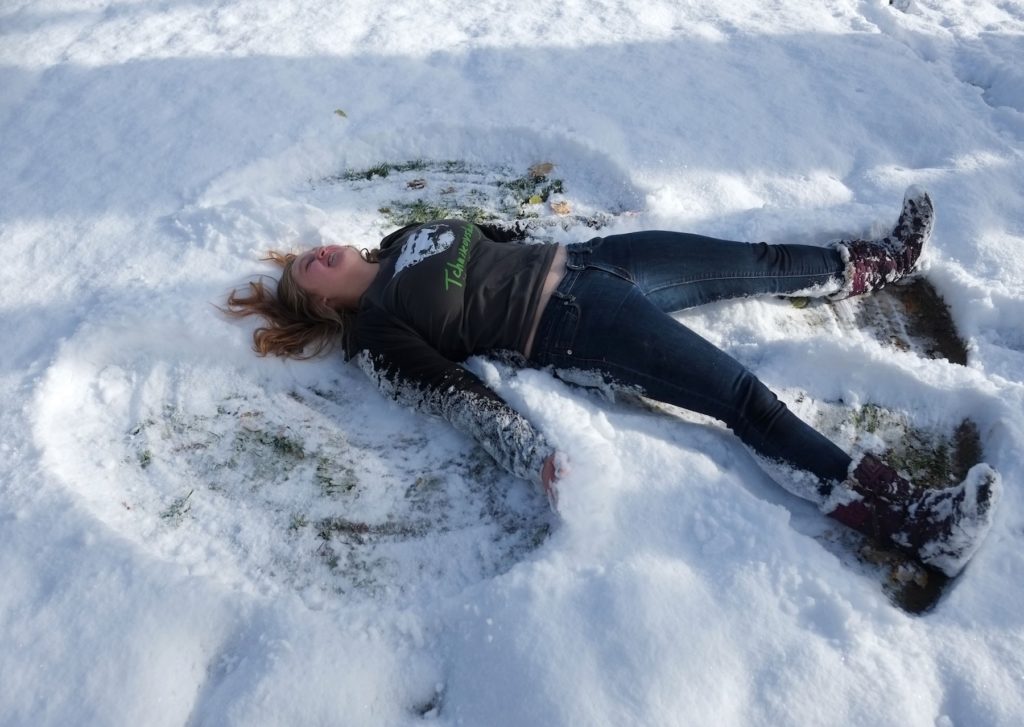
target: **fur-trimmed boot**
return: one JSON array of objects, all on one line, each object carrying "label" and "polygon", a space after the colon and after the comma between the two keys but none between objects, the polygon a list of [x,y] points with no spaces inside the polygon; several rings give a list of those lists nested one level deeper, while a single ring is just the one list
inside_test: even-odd
[{"label": "fur-trimmed boot", "polygon": [[881,239],[844,241],[833,244],[842,257],[845,265],[843,286],[839,291],[829,296],[833,301],[881,289],[887,284],[895,282],[914,271],[923,246],[930,236],[934,222],[934,209],[928,193],[919,187],[911,187],[906,192],[901,214],[895,227],[889,235]]},{"label": "fur-trimmed boot", "polygon": [[959,573],[977,550],[991,526],[992,512],[1000,491],[1000,480],[995,471],[985,464],[974,465],[960,485],[943,489],[927,489],[916,486],[871,454],[867,454],[851,468],[851,476],[834,490],[825,509],[829,516],[886,546],[894,546],[952,578]]}]

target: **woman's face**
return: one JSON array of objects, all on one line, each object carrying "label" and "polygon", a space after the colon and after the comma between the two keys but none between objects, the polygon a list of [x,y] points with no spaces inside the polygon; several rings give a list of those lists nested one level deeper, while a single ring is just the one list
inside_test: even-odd
[{"label": "woman's face", "polygon": [[329,304],[335,304],[350,297],[354,287],[359,284],[356,272],[363,260],[358,250],[349,246],[330,245],[316,248],[300,254],[292,265],[291,273],[294,283],[309,294],[323,299]]}]

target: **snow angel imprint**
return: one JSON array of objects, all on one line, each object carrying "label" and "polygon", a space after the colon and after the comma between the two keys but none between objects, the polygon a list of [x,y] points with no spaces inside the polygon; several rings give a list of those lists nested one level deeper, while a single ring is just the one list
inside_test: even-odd
[{"label": "snow angel imprint", "polygon": [[933,226],[933,204],[925,191],[911,187],[892,233],[875,240],[846,240],[824,246],[735,242],[679,232],[642,231],[596,238],[568,245],[529,241],[529,224],[500,225],[448,220],[406,226],[387,235],[373,253],[333,244],[297,253],[270,253],[282,271],[275,287],[258,280],[229,297],[226,310],[236,316],[259,315],[264,323],[254,331],[254,349],[260,354],[304,358],[341,345],[347,360],[357,363],[388,396],[440,417],[478,442],[505,470],[541,486],[556,509],[560,483],[573,454],[557,452],[538,429],[459,363],[471,356],[501,353],[525,366],[542,367],[568,380],[620,387],[721,420],[794,493],[817,504],[823,513],[885,545],[899,549],[947,575],[956,575],[979,547],[990,525],[1000,480],[986,464],[976,465],[960,485],[938,489],[908,480],[871,453],[853,458],[794,414],[749,369],[672,317],[669,313],[716,301],[755,295],[845,297],[872,293],[913,273]]}]

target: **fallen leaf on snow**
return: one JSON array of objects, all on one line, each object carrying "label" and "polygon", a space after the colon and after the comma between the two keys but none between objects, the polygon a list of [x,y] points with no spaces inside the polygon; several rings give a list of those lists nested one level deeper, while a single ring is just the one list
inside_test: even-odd
[{"label": "fallen leaf on snow", "polygon": [[542,162],[534,165],[529,168],[530,175],[534,178],[544,178],[554,170],[554,164],[547,162]]}]

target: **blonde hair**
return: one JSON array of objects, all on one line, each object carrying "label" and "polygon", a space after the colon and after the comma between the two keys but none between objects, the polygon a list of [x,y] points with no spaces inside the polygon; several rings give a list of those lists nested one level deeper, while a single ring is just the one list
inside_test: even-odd
[{"label": "blonde hair", "polygon": [[[334,309],[296,284],[292,276],[292,268],[299,255],[271,251],[261,260],[273,262],[281,268],[281,276],[272,287],[263,282],[267,275],[249,282],[246,288],[233,290],[228,296],[224,313],[237,319],[259,314],[266,323],[253,331],[253,349],[261,356],[272,355],[297,359],[308,359],[328,352],[341,342],[343,333],[355,320],[355,311]],[[370,253],[364,249],[361,256],[369,262],[377,262],[376,251]]]}]

